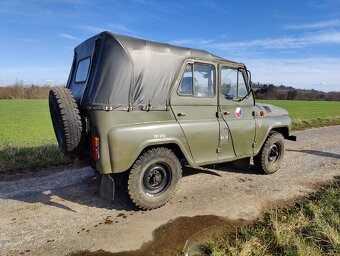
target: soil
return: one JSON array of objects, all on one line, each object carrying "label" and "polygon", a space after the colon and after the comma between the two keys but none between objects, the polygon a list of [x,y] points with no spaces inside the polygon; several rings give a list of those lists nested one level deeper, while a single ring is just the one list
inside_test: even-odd
[{"label": "soil", "polygon": [[260,217],[263,212],[275,207],[292,202],[296,199],[314,192],[317,187],[330,181],[340,174],[340,125],[294,133],[299,137],[297,142],[286,141],[286,152],[283,165],[277,173],[270,175],[259,175],[253,166],[246,171],[227,164],[197,168],[184,168],[184,176],[181,180],[176,195],[162,208],[150,211],[141,211],[133,207],[124,190],[119,190],[114,201],[110,202],[99,196],[99,180],[90,178],[94,172],[89,168],[55,170],[48,169],[37,172],[26,172],[0,176],[0,255],[177,255],[184,254],[191,255],[197,242],[220,231],[224,232],[246,224]]}]

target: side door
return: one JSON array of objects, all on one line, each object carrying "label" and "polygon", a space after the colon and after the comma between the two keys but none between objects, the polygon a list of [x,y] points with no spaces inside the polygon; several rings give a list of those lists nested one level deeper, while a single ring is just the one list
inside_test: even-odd
[{"label": "side door", "polygon": [[[235,67],[225,66],[221,65],[219,69],[220,82],[219,85],[219,115],[223,120],[229,131],[235,153],[237,157],[250,156],[253,154],[253,145],[255,137],[255,119],[253,115],[255,108],[253,95],[247,81],[247,72],[245,67]],[[226,160],[233,155],[229,152],[221,152],[219,155],[219,160],[225,159]]]},{"label": "side door", "polygon": [[217,108],[216,77],[216,66],[210,63],[194,61],[186,63],[185,69],[179,83],[178,87],[172,91],[171,100],[171,108],[186,137],[190,150],[196,165],[201,165],[218,161],[217,160],[217,152],[219,137],[219,124],[216,116]]}]

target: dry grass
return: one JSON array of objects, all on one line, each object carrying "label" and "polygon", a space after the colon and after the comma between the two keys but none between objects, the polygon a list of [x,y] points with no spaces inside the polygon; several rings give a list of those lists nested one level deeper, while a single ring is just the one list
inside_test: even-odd
[{"label": "dry grass", "polygon": [[278,209],[267,214],[263,221],[259,221],[250,226],[238,229],[234,233],[226,235],[203,245],[201,255],[210,255],[214,256],[231,255],[229,256],[240,255],[244,256],[253,255],[312,255],[324,255],[331,256],[340,255],[340,178],[333,185],[315,195],[311,199],[300,204],[296,204],[292,209]]}]

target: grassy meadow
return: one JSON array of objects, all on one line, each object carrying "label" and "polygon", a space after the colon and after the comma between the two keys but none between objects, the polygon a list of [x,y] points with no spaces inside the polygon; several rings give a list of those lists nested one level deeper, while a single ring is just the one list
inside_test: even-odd
[{"label": "grassy meadow", "polygon": [[[20,169],[34,169],[49,166],[70,164],[72,161],[60,153],[58,149],[50,118],[47,98],[33,100],[0,100],[0,172],[3,172]],[[340,102],[312,101],[297,101],[261,100],[261,102],[272,104],[284,108],[288,110],[293,120],[293,129],[298,130],[329,125],[340,124]]]},{"label": "grassy meadow", "polygon": [[0,126],[0,146],[8,145],[14,146],[25,147],[40,146],[44,144],[57,144],[53,131],[48,106],[48,100],[34,99],[31,100],[0,100],[0,115],[1,119]]},{"label": "grassy meadow", "polygon": [[340,124],[340,101],[304,101],[282,100],[259,100],[260,102],[265,103],[272,104],[285,109],[289,112],[290,117],[292,118],[293,128],[295,130],[300,130],[315,127],[319,127],[332,125],[336,125]]},{"label": "grassy meadow", "polygon": [[42,99],[36,100],[0,100],[0,173],[20,169],[35,169],[50,166],[54,166],[70,164],[72,161],[61,154],[58,148],[50,118],[48,106],[48,100]]}]

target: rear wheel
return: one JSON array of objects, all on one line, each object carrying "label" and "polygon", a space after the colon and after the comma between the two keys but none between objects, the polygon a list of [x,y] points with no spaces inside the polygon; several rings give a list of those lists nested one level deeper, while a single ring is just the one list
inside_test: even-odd
[{"label": "rear wheel", "polygon": [[128,192],[133,203],[140,208],[145,210],[157,208],[165,204],[169,200],[176,190],[178,181],[182,175],[182,170],[181,165],[175,154],[170,149],[164,148],[154,148],[144,153],[137,159],[130,172],[128,183]]},{"label": "rear wheel", "polygon": [[78,150],[82,135],[82,123],[81,118],[78,107],[74,98],[71,91],[67,88],[56,87],[49,91],[49,103],[50,113],[54,129],[59,146],[60,150],[66,155],[75,155]]},{"label": "rear wheel", "polygon": [[266,174],[270,174],[274,173],[280,168],[283,158],[285,149],[284,142],[284,138],[281,133],[275,132],[271,132],[265,142],[261,150],[260,150],[259,154],[254,157],[254,164],[260,172]]}]

